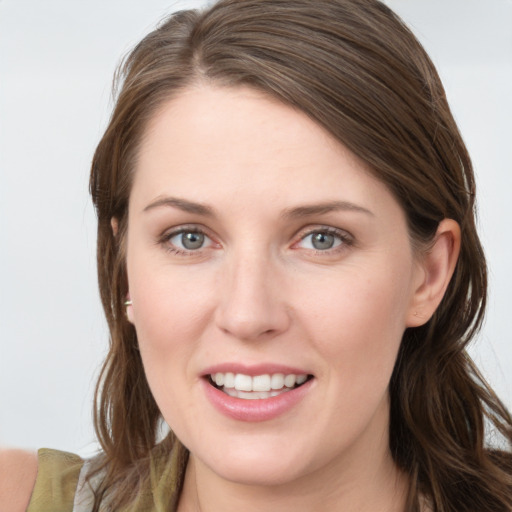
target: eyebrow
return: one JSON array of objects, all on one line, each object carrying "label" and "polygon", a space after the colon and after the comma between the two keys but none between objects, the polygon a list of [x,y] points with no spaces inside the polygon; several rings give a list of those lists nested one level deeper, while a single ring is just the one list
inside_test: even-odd
[{"label": "eyebrow", "polygon": [[342,211],[351,211],[363,213],[372,216],[374,216],[373,212],[363,207],[347,201],[332,201],[323,203],[308,205],[287,209],[283,212],[282,217],[287,218],[298,218],[318,215],[322,215],[333,212]]},{"label": "eyebrow", "polygon": [[[286,209],[282,212],[281,217],[286,219],[291,218],[299,218],[317,215],[322,215],[339,211],[351,211],[363,213],[374,217],[374,213],[363,207],[347,201],[331,201],[329,202],[300,206]],[[174,207],[186,212],[209,217],[215,217],[214,209],[210,206],[202,203],[193,202],[185,199],[173,197],[161,197],[152,202],[144,208],[144,212],[161,207]]]},{"label": "eyebrow", "polygon": [[191,213],[209,217],[214,217],[214,209],[207,205],[190,201],[184,199],[172,197],[163,197],[155,200],[144,208],[143,212],[149,211],[155,208],[164,207],[172,207],[177,208],[188,213]]}]

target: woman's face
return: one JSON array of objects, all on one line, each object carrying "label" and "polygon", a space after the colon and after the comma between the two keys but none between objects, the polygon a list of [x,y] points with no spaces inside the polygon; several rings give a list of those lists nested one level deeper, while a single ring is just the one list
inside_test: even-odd
[{"label": "woman's face", "polygon": [[388,189],[368,173],[363,163],[304,114],[252,90],[196,86],[169,101],[153,118],[141,147],[130,198],[127,249],[128,282],[133,306],[128,309],[129,320],[135,325],[147,379],[164,418],[191,453],[198,466],[230,481],[264,484],[285,483],[319,472],[344,472],[388,456],[388,385],[404,330],[412,318],[414,294],[424,274],[412,251],[403,211]]}]

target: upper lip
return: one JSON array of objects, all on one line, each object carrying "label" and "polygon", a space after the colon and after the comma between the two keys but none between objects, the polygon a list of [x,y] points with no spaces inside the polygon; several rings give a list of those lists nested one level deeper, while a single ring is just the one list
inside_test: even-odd
[{"label": "upper lip", "polygon": [[311,374],[307,370],[286,365],[273,363],[245,364],[233,362],[228,362],[224,363],[216,364],[205,369],[202,373],[203,376],[213,375],[217,373],[227,373],[242,374],[254,377],[260,375],[280,373],[286,375],[294,374],[297,375],[307,375]]}]

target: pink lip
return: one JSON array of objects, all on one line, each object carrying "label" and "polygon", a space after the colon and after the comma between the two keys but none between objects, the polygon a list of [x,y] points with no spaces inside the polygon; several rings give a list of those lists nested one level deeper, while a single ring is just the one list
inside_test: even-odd
[{"label": "pink lip", "polygon": [[[309,380],[300,386],[289,391],[284,392],[277,396],[264,399],[249,400],[232,397],[223,392],[210,384],[208,379],[203,378],[202,383],[207,397],[214,407],[225,416],[236,420],[248,422],[258,422],[267,421],[278,417],[291,409],[303,399],[311,388],[314,379]],[[274,371],[271,373],[296,373],[285,371]],[[263,373],[270,373],[267,366]],[[258,375],[263,374],[257,372],[252,375]],[[237,372],[244,373],[248,370]]]},{"label": "pink lip", "polygon": [[302,369],[295,368],[288,366],[276,364],[267,364],[263,363],[254,365],[246,365],[238,363],[223,363],[209,367],[203,371],[202,376],[208,376],[217,373],[226,373],[230,372],[236,374],[238,373],[252,376],[281,373],[287,375],[291,374],[300,375],[309,374],[309,372]]}]

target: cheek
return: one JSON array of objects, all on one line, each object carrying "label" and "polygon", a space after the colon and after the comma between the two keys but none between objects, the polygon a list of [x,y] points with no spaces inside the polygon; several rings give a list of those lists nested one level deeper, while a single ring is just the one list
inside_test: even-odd
[{"label": "cheek", "polygon": [[405,272],[399,271],[408,266],[388,265],[385,260],[381,266],[354,266],[334,279],[332,277],[316,281],[314,286],[302,287],[302,307],[297,316],[303,318],[308,323],[304,327],[324,358],[328,358],[341,379],[356,381],[363,375],[381,375],[385,379],[392,370],[405,327],[406,313],[408,309],[409,281]]},{"label": "cheek", "polygon": [[155,270],[148,269],[143,271],[134,266],[130,275],[130,291],[133,302],[134,322],[145,372],[152,393],[167,423],[180,430],[180,426],[197,421],[193,395],[188,393],[197,378],[194,365],[194,355],[205,328],[207,312],[211,310],[211,300],[204,292],[205,276],[199,276],[191,272],[181,272],[171,268]]},{"label": "cheek", "polygon": [[133,309],[133,318],[137,331],[140,343],[159,350],[174,350],[176,345],[183,346],[183,343],[176,343],[180,340],[185,340],[203,328],[206,314],[211,308],[211,299],[206,292],[212,287],[207,283],[211,279],[207,273],[194,269],[176,268],[171,266],[161,267],[148,265],[144,270],[137,263],[137,259],[134,259],[129,276],[130,293],[134,304]]},{"label": "cheek", "polygon": [[204,331],[207,317],[212,308],[211,299],[204,291],[216,288],[208,285],[209,273],[203,272],[198,268],[176,267],[152,260],[145,254],[134,251],[129,254],[128,267],[130,294],[133,302],[132,313],[145,373],[152,392],[168,423],[173,424],[174,412],[178,406],[185,416],[193,412],[190,395],[183,392],[197,379],[194,366],[194,353]]}]

